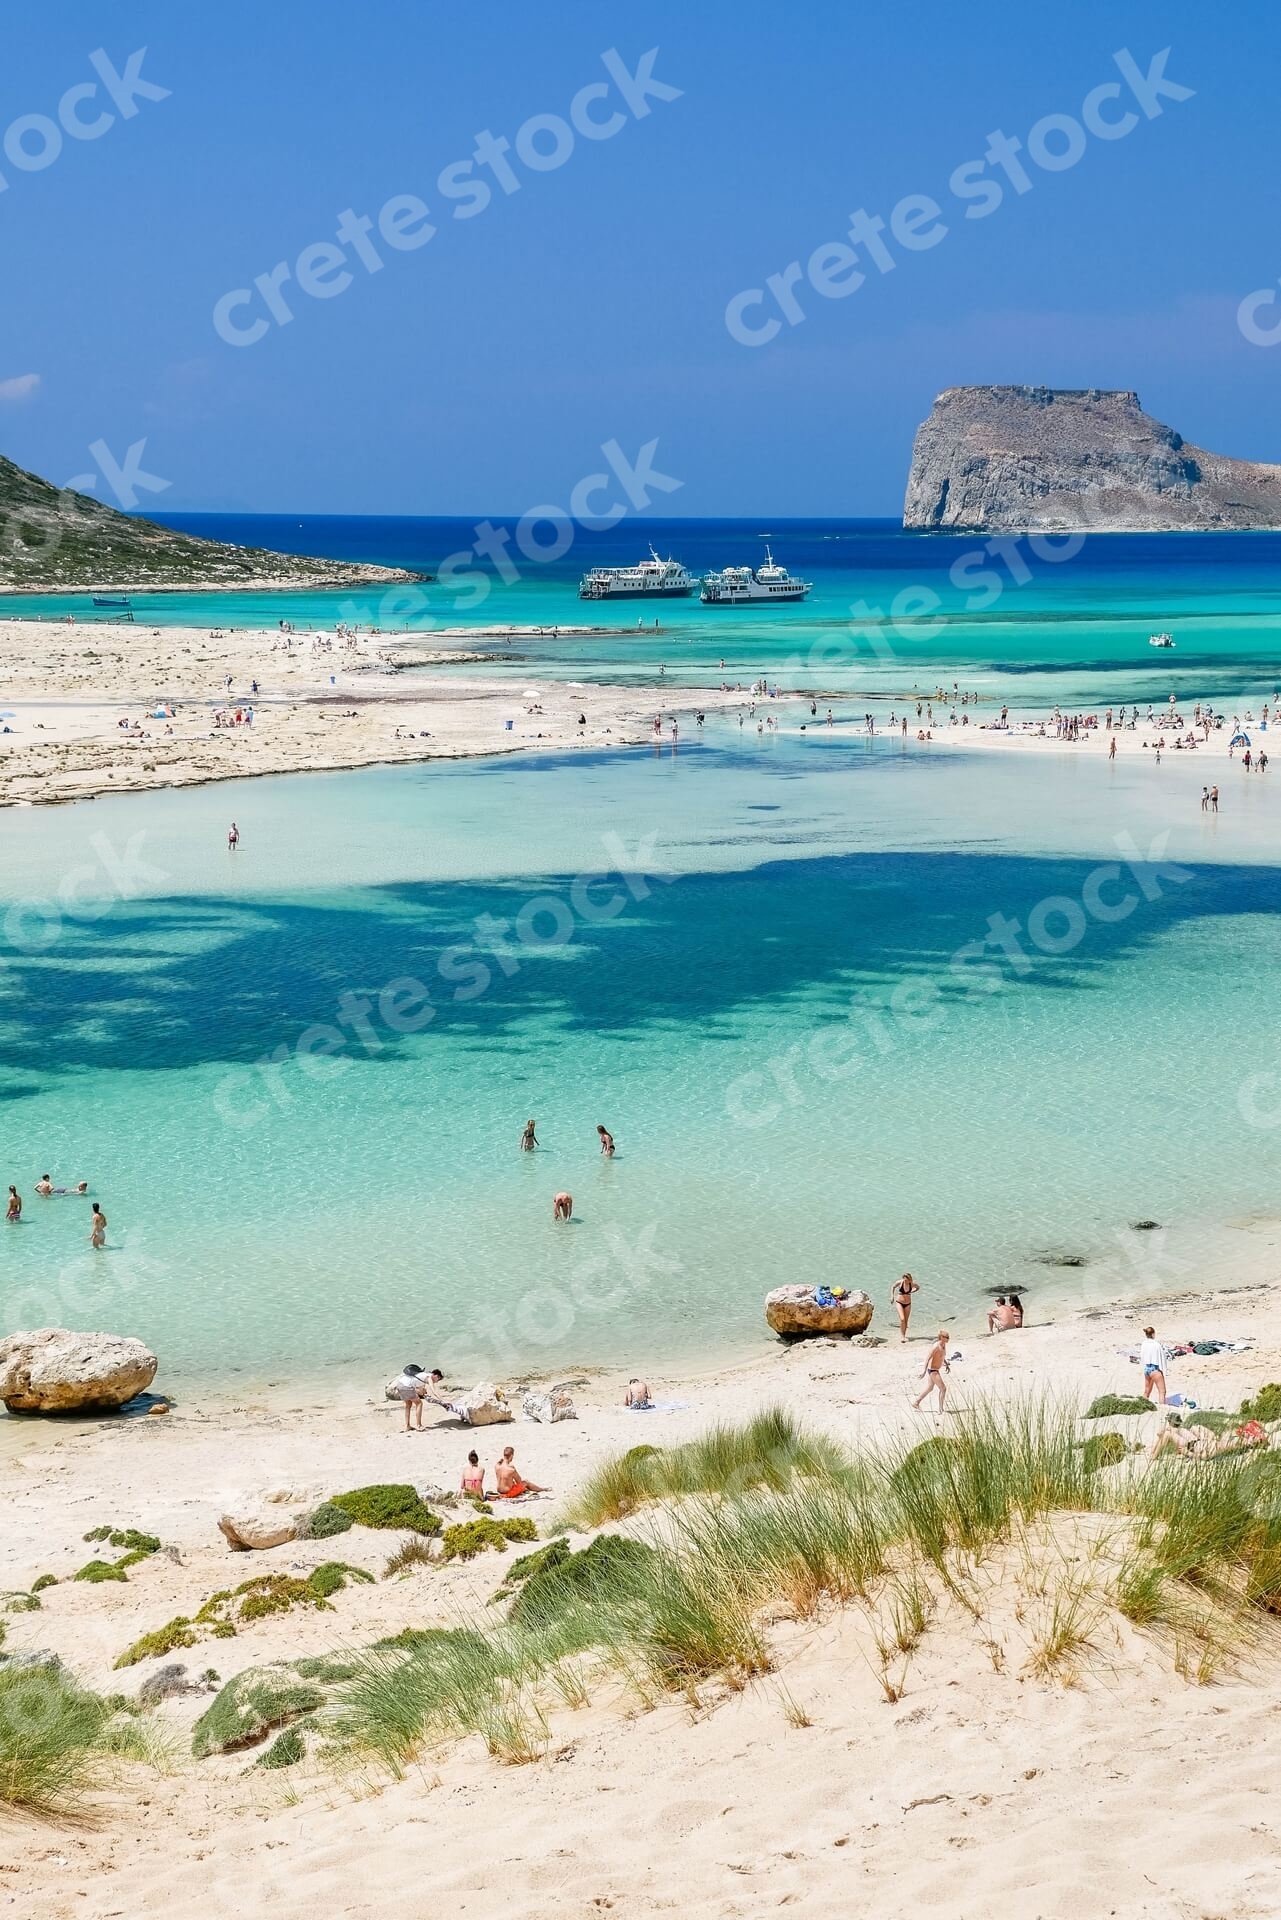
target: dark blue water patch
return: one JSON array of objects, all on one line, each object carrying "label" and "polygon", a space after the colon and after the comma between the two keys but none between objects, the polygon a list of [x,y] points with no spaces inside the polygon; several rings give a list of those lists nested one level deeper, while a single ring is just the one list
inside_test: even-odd
[{"label": "dark blue water patch", "polygon": [[[979,853],[859,853],[766,863],[744,873],[703,874],[649,883],[639,901],[616,888],[623,910],[593,926],[577,921],[565,946],[539,952],[520,944],[511,930],[526,902],[541,894],[568,901],[573,875],[548,874],[540,882],[399,884],[249,909],[231,900],[183,899],[121,906],[109,920],[71,929],[45,957],[13,955],[0,981],[0,1024],[6,1068],[41,1078],[89,1070],[162,1070],[259,1060],[315,1024],[334,1023],[345,993],[373,996],[399,976],[427,984],[436,1013],[427,1033],[476,1047],[513,1050],[539,1037],[602,1032],[630,1041],[674,1027],[731,1038],[742,1014],[805,994],[836,1009],[861,989],[883,1000],[901,980],[925,975],[949,998],[972,996],[971,975],[950,968],[957,949],[986,937],[990,916],[1002,913],[1026,925],[1031,909],[1051,895],[1077,901],[1099,862]],[[1023,976],[1001,961],[1004,984],[1016,994],[1088,993],[1175,925],[1281,912],[1281,871],[1259,867],[1199,866],[1112,925],[1092,919],[1078,947],[1058,959],[1035,951]],[[484,915],[508,924],[509,973],[477,944],[476,924]],[[382,1027],[376,1061],[393,1063],[407,1044]],[[1123,872],[1106,897],[1138,891]]]}]

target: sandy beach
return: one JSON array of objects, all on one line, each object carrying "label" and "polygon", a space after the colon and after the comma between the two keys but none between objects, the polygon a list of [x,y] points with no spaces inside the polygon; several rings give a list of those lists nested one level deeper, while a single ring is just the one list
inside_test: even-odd
[{"label": "sandy beach", "polygon": [[[744,688],[578,684],[539,675],[536,658],[526,657],[520,680],[484,672],[495,642],[535,650],[543,629],[494,628],[433,631],[429,637],[295,634],[287,651],[276,631],[0,620],[0,648],[8,705],[0,719],[0,805],[63,803],[104,793],[186,786],[251,776],[499,754],[638,745],[652,740],[655,713],[689,733],[695,712],[744,714],[751,698]],[[824,726],[829,707],[842,733],[863,733],[863,705],[875,710],[877,737],[888,736],[890,711],[897,712],[894,735],[915,751],[939,746],[1021,753],[1055,751],[1102,760],[1115,737],[1119,756],[1150,755],[1162,734],[1160,721],[1110,733],[1101,724],[1068,741],[1018,715],[1009,729],[996,727],[991,704],[959,708],[955,726],[941,703],[927,741],[909,699],[815,690],[761,699],[755,718],[769,714],[782,732]],[[1185,752],[1188,733],[1166,728],[1163,758],[1196,761],[1210,779],[1229,756],[1230,725]],[[899,732],[904,705],[910,718],[906,737]],[[252,724],[234,721],[251,706]]]},{"label": "sandy beach", "polygon": [[[126,1913],[372,1913],[404,1899],[407,1885],[458,1913],[583,1917],[611,1909],[744,1916],[782,1905],[810,1915],[935,1913],[973,1920],[1017,1910],[1056,1920],[1097,1912],[1150,1920],[1260,1920],[1272,1911],[1279,1838],[1270,1813],[1272,1727],[1281,1704],[1281,1667],[1265,1651],[1200,1684],[1174,1670],[1169,1642],[1110,1612],[1068,1674],[1051,1682],[1029,1670],[1035,1607],[1011,1553],[984,1563],[991,1605],[981,1624],[959,1606],[940,1606],[889,1702],[877,1681],[868,1612],[834,1605],[803,1621],[778,1611],[767,1628],[775,1669],[735,1692],[717,1686],[643,1710],[617,1687],[550,1714],[545,1758],[515,1770],[489,1758],[479,1737],[441,1747],[396,1781],[374,1768],[352,1777],[313,1759],[281,1776],[253,1770],[251,1752],[192,1761],[189,1728],[209,1696],[169,1701],[156,1711],[171,1740],[159,1773],[132,1764],[73,1821],[0,1820],[0,1901],[59,1920]],[[8,1647],[48,1647],[94,1687],[133,1687],[160,1662],[114,1672],[114,1658],[135,1638],[248,1572],[305,1572],[334,1554],[377,1575],[396,1537],[355,1529],[342,1537],[233,1557],[215,1523],[238,1489],[286,1483],[324,1491],[395,1478],[455,1487],[470,1444],[487,1464],[509,1439],[525,1472],[553,1490],[524,1509],[541,1524],[589,1467],[643,1439],[665,1446],[772,1404],[848,1444],[939,1429],[909,1407],[933,1327],[923,1295],[908,1345],[809,1341],[695,1378],[651,1379],[655,1397],[688,1403],[673,1414],[624,1411],[624,1374],[572,1375],[578,1419],[551,1427],[525,1423],[471,1433],[429,1407],[424,1433],[407,1436],[377,1380],[185,1398],[167,1416],[64,1424],[4,1421],[5,1583],[17,1587],[52,1572],[41,1612],[11,1617]],[[957,1408],[1049,1390],[1074,1400],[1137,1388],[1138,1370],[1123,1356],[1150,1313],[1164,1339],[1250,1342],[1246,1351],[1172,1363],[1169,1385],[1205,1405],[1232,1407],[1279,1370],[1281,1221],[1258,1222],[1251,1277],[1217,1291],[1195,1287],[1120,1311],[1092,1305],[997,1339],[960,1327],[951,1396]],[[195,1674],[211,1663],[222,1680],[264,1660],[333,1653],[409,1627],[457,1625],[484,1610],[502,1566],[488,1554],[468,1565],[423,1567],[338,1594],[333,1612],[268,1619],[180,1656]],[[166,1547],[121,1584],[62,1583],[87,1553],[81,1536],[103,1522],[154,1529]],[[1135,1849],[1134,1808],[1144,1808],[1146,1839]]]}]

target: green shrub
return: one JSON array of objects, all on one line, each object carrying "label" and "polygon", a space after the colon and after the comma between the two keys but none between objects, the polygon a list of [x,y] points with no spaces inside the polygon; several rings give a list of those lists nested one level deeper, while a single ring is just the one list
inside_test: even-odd
[{"label": "green shrub", "polygon": [[161,1628],[140,1637],[113,1663],[116,1669],[130,1667],[144,1659],[158,1657],[181,1648],[191,1647],[196,1644],[199,1636],[191,1620],[185,1616],[178,1616]]},{"label": "green shrub", "polygon": [[1082,1448],[1084,1469],[1087,1475],[1119,1463],[1127,1455],[1127,1444],[1120,1434],[1108,1432],[1091,1437],[1084,1442]]},{"label": "green shrub", "polygon": [[258,1576],[243,1583],[235,1589],[234,1597],[240,1599],[240,1606],[234,1611],[240,1620],[248,1622],[288,1611],[296,1604],[309,1604],[321,1608],[327,1604],[323,1595],[310,1585],[308,1580],[278,1573]]},{"label": "green shrub", "polygon": [[471,1521],[446,1528],[442,1537],[441,1561],[457,1559],[469,1560],[488,1548],[505,1553],[508,1541],[526,1541],[537,1538],[537,1529],[534,1521],[521,1517],[500,1520],[479,1516]]},{"label": "green shrub", "polygon": [[354,1523],[352,1515],[335,1502],[327,1501],[318,1506],[308,1517],[299,1538],[322,1539],[333,1537],[350,1529]]},{"label": "green shrub", "polygon": [[1096,1398],[1086,1410],[1084,1418],[1091,1419],[1113,1416],[1125,1416],[1142,1414],[1153,1410],[1155,1402],[1138,1396],[1124,1396],[1108,1393]]},{"label": "green shrub", "polygon": [[109,1581],[127,1582],[127,1574],[123,1567],[117,1563],[94,1559],[75,1572],[74,1579],[79,1582],[98,1583]]},{"label": "green shrub", "polygon": [[404,1484],[370,1485],[335,1496],[331,1504],[347,1514],[355,1524],[376,1529],[403,1529],[433,1536],[441,1531],[442,1521],[425,1506],[412,1486]]},{"label": "green shrub", "polygon": [[280,1731],[270,1746],[254,1763],[256,1767],[269,1770],[284,1769],[299,1763],[306,1755],[306,1739],[300,1727],[289,1726]]},{"label": "green shrub", "polygon": [[349,1680],[359,1671],[359,1664],[357,1660],[340,1656],[319,1655],[300,1658],[291,1662],[295,1671],[301,1678],[314,1680],[323,1685],[335,1684]]},{"label": "green shrub", "polygon": [[279,1663],[246,1670],[227,1682],[195,1724],[192,1736],[192,1754],[199,1759],[212,1753],[235,1751],[265,1739],[269,1734],[323,1705],[324,1696],[316,1685],[303,1680],[288,1666]]},{"label": "green shrub", "polygon": [[41,1602],[35,1591],[15,1590],[0,1593],[0,1613],[13,1614],[41,1610]]},{"label": "green shrub", "polygon": [[307,1583],[320,1598],[327,1598],[346,1587],[348,1578],[371,1585],[374,1577],[364,1570],[339,1562],[327,1562],[313,1570],[307,1578]]},{"label": "green shrub", "polygon": [[1269,1383],[1261,1388],[1255,1396],[1243,1400],[1240,1411],[1240,1419],[1254,1419],[1264,1423],[1281,1420],[1281,1383]]},{"label": "green shrub", "polygon": [[161,1540],[156,1536],[133,1529],[118,1529],[111,1531],[107,1537],[110,1545],[117,1548],[124,1548],[143,1557],[160,1552]]},{"label": "green shrub", "polygon": [[57,1584],[57,1577],[48,1573],[38,1576],[32,1583],[30,1591],[35,1594]]},{"label": "green shrub", "polygon": [[428,1628],[424,1629],[406,1628],[394,1635],[384,1637],[373,1643],[373,1651],[400,1650],[416,1653],[430,1652],[445,1647],[452,1647],[463,1641],[478,1650],[486,1648],[487,1643],[483,1635],[467,1629]]},{"label": "green shrub", "polygon": [[111,1525],[103,1525],[86,1532],[83,1536],[84,1543],[98,1543],[109,1540],[113,1530]]}]

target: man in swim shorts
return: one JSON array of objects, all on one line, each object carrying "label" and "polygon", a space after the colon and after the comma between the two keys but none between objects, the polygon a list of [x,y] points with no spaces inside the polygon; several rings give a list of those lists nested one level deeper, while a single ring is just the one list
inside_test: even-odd
[{"label": "man in swim shorts", "polygon": [[943,1412],[947,1389],[944,1375],[948,1367],[947,1346],[949,1335],[946,1330],[939,1330],[926,1362],[924,1373],[926,1385],[913,1404],[914,1410],[919,1410],[923,1401],[936,1390],[939,1397],[938,1414]]},{"label": "man in swim shorts", "polygon": [[542,1493],[550,1490],[522,1478],[514,1464],[514,1448],[510,1445],[504,1448],[502,1456],[495,1466],[497,1489],[496,1498],[516,1498],[529,1493]]},{"label": "man in swim shorts", "polygon": [[624,1402],[625,1407],[633,1409],[646,1409],[652,1406],[650,1391],[647,1383],[637,1378],[632,1378],[629,1382]]}]

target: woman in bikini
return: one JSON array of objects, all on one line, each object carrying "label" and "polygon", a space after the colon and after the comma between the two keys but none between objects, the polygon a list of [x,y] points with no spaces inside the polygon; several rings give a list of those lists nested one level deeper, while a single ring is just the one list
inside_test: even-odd
[{"label": "woman in bikini", "polygon": [[479,1499],[484,1499],[484,1471],[480,1464],[478,1455],[475,1451],[471,1451],[461,1479],[461,1490],[463,1494]]},{"label": "woman in bikini", "polygon": [[504,1448],[502,1456],[495,1466],[497,1489],[495,1497],[514,1499],[530,1493],[542,1493],[550,1490],[523,1479],[514,1464],[514,1448],[510,1445]]},{"label": "woman in bikini", "polygon": [[900,1325],[901,1343],[905,1343],[908,1336],[908,1327],[912,1306],[912,1295],[920,1289],[910,1272],[904,1274],[892,1286],[890,1299],[896,1310]]}]

